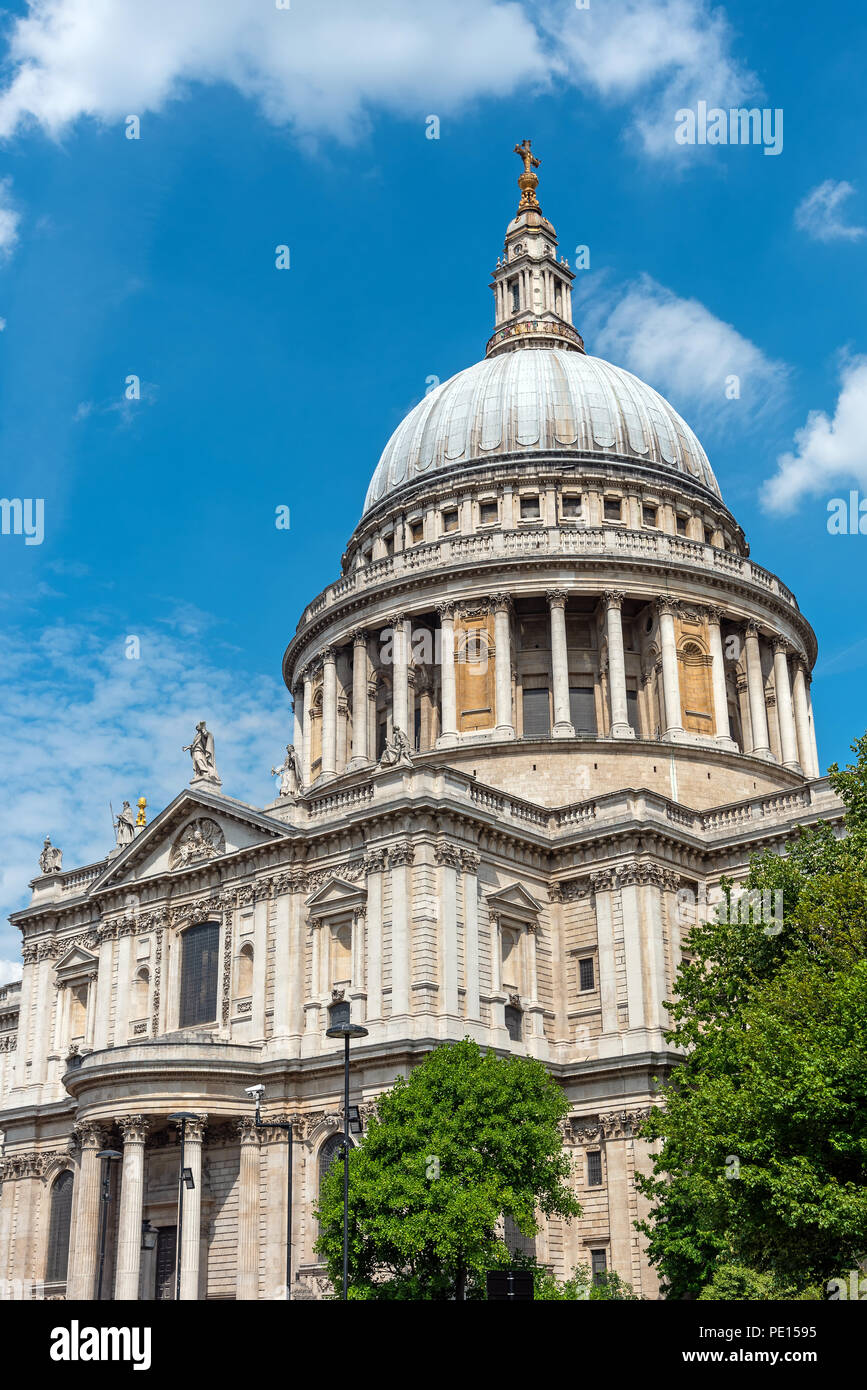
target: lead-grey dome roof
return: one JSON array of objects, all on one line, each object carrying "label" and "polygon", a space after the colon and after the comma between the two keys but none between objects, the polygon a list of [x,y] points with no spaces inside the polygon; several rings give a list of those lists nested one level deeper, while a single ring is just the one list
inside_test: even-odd
[{"label": "lead-grey dome roof", "polygon": [[720,491],[704,449],[692,430],[662,396],[634,375],[601,359],[571,350],[527,348],[488,358],[460,372],[431,392],[407,415],[389,440],[371,481],[364,506],[365,513],[401,486],[445,470],[500,454],[567,449],[597,455],[608,451],[690,476],[720,496]]}]

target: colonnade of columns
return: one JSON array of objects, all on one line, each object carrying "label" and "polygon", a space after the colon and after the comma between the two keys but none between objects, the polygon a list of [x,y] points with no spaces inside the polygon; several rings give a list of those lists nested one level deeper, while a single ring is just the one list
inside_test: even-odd
[{"label": "colonnade of columns", "polygon": [[[754,622],[734,623],[734,636],[742,646],[749,715],[746,753],[769,759],[772,755],[760,641],[771,640],[781,762],[788,768],[814,778],[820,774],[809,692],[809,675],[803,658],[778,637],[764,638]],[[659,706],[660,735],[673,742],[684,736],[676,617],[681,605],[675,597],[655,600],[661,682]],[[629,719],[622,611],[625,595],[620,589],[602,593],[607,659],[609,736],[622,740],[636,737]],[[512,600],[508,594],[497,594],[486,601],[494,619],[495,681],[494,737],[513,740],[517,735],[512,695]],[[575,737],[570,711],[569,658],[566,622],[567,592],[553,588],[546,593],[549,611],[553,717],[552,736],[556,739]],[[455,620],[460,605],[442,602],[439,606],[440,731],[436,746],[447,749],[460,741],[457,706]],[[366,707],[370,670],[368,633],[358,628],[350,634],[352,657],[352,748],[349,770],[361,769],[372,761]],[[713,738],[721,748],[736,750],[730,726],[726,678],[726,658],[721,627],[725,611],[712,607],[701,609],[707,628],[711,674]],[[379,631],[391,629],[392,726],[411,736],[410,663],[412,620],[401,612],[386,619]],[[338,772],[338,688],[335,646],[328,646],[319,653],[322,676],[321,777],[330,778]],[[295,741],[308,785],[311,780],[311,706],[315,666],[307,665],[295,687]]]}]

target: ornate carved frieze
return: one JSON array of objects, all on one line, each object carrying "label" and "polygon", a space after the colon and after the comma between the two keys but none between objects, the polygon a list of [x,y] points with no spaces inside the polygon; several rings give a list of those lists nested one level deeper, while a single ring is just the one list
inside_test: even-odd
[{"label": "ornate carved frieze", "polygon": [[435,859],[438,864],[458,870],[461,868],[461,852],[458,846],[445,843],[438,843],[435,847]]},{"label": "ornate carved frieze", "polygon": [[189,823],[175,840],[171,848],[169,862],[170,868],[174,869],[217,857],[225,852],[225,837],[219,824],[210,817],[201,817]]},{"label": "ornate carved frieze", "polygon": [[70,1146],[63,1149],[39,1150],[31,1150],[10,1154],[0,1162],[0,1182],[31,1178],[44,1178],[48,1172],[58,1168],[68,1167],[70,1163]]},{"label": "ornate carved frieze", "polygon": [[17,1047],[17,1038],[16,1034],[11,1034],[0,1039],[0,1052],[8,1052],[15,1051]]},{"label": "ornate carved frieze", "polygon": [[624,1139],[633,1137],[636,1129],[651,1113],[651,1107],[638,1107],[628,1110],[624,1109],[589,1118],[579,1116],[571,1117],[566,1123],[571,1130],[573,1142],[579,1144],[603,1140]]}]

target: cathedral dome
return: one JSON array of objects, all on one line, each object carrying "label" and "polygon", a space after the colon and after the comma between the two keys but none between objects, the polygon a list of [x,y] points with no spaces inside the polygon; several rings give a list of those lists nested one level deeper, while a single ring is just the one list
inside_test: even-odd
[{"label": "cathedral dome", "polygon": [[388,442],[372,478],[365,501],[364,513],[404,486],[436,474],[501,455],[565,450],[572,454],[634,458],[665,473],[687,475],[720,497],[719,488],[704,449],[690,427],[660,394],[632,374],[601,359],[570,348],[538,347],[491,356],[460,372],[431,392],[405,417]]}]

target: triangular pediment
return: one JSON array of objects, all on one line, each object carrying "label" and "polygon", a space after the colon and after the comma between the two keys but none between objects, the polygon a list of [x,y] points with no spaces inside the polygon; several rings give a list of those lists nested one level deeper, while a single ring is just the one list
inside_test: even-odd
[{"label": "triangular pediment", "polygon": [[518,881],[494,893],[488,894],[486,899],[490,910],[495,913],[510,915],[524,921],[535,921],[542,909],[542,904],[536,899]]},{"label": "triangular pediment", "polygon": [[88,973],[98,968],[98,957],[94,954],[79,946],[74,946],[56,963],[55,968],[58,977],[63,978],[75,977],[76,975]]},{"label": "triangular pediment", "polygon": [[355,909],[363,905],[366,900],[366,890],[358,885],[335,876],[327,881],[305,901],[311,917],[326,917]]},{"label": "triangular pediment", "polygon": [[113,856],[101,874],[90,887],[90,893],[139,883],[143,879],[199,868],[225,856],[255,845],[292,837],[296,833],[292,827],[240,801],[198,789],[189,788],[180,793],[129,845]]}]

